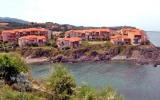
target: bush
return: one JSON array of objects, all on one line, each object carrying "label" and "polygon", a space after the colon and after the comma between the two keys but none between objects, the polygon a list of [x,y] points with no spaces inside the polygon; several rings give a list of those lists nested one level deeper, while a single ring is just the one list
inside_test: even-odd
[{"label": "bush", "polygon": [[113,88],[109,86],[110,87],[105,88],[102,92],[102,90],[98,91],[95,89],[88,86],[82,86],[76,90],[76,95],[72,96],[72,99],[75,100],[123,100],[123,97],[118,94],[117,93]]},{"label": "bush", "polygon": [[98,99],[107,100],[124,100],[123,97],[118,94],[117,93],[111,86],[108,86],[108,87],[104,89],[104,90],[99,93],[98,98]]},{"label": "bush", "polygon": [[55,40],[52,39],[50,40],[45,44],[48,46],[50,46],[56,48],[58,47]]},{"label": "bush", "polygon": [[108,50],[110,48],[113,47],[113,45],[110,41],[106,41],[105,46]]},{"label": "bush", "polygon": [[49,89],[53,92],[51,93],[55,93],[56,99],[61,100],[66,100],[70,99],[70,96],[74,94],[76,85],[75,81],[70,73],[65,69],[63,65],[59,64],[56,64],[55,66],[55,70],[49,79],[49,83],[48,85]]},{"label": "bush", "polygon": [[9,82],[9,83],[11,82],[12,84],[11,79],[11,77],[15,77],[22,72],[24,73],[28,71],[28,70],[24,61],[19,55],[12,53],[7,53],[9,54],[5,53],[1,53],[0,56],[0,78],[5,80],[5,82]]},{"label": "bush", "polygon": [[39,97],[34,95],[30,93],[24,92],[18,92],[13,90],[8,86],[3,86],[3,88],[0,88],[0,100],[46,100],[42,97]]},{"label": "bush", "polygon": [[95,90],[92,88],[88,86],[84,85],[85,86],[82,86],[76,89],[76,95],[72,96],[73,100],[96,100],[96,90]]},{"label": "bush", "polygon": [[90,47],[90,45],[88,41],[82,41],[81,43],[82,47]]}]

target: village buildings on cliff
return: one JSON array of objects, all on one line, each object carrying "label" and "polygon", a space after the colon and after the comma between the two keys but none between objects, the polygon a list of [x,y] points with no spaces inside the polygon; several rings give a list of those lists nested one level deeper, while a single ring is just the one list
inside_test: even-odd
[{"label": "village buildings on cliff", "polygon": [[10,43],[15,44],[17,44],[18,43],[20,47],[25,46],[32,44],[40,46],[45,45],[45,42],[46,44],[48,37],[49,39],[49,30],[42,28],[28,28],[24,29],[20,29],[6,30],[2,31],[1,35],[0,36],[1,41]]},{"label": "village buildings on cliff", "polygon": [[93,29],[79,30],[72,30],[65,32],[65,37],[78,37],[82,39],[83,40],[87,40],[91,41],[96,40],[104,40],[105,41],[110,39],[110,34],[111,30],[106,28],[102,29],[100,28],[98,29]]},{"label": "village buildings on cliff", "polygon": [[20,47],[31,46],[35,45],[36,46],[45,46],[45,45],[51,37],[51,35],[58,37],[59,37],[56,42],[56,45],[61,49],[68,47],[72,48],[76,48],[80,46],[82,40],[83,41],[109,41],[114,44],[117,45],[140,45],[148,40],[146,35],[144,31],[139,29],[133,28],[123,28],[119,30],[112,30],[108,28],[99,28],[93,29],[75,30],[70,30],[64,33],[64,37],[62,37],[56,36],[61,34],[61,32],[54,32],[54,34],[49,31],[48,29],[40,28],[25,28],[27,29],[22,29],[6,30],[2,31],[2,32],[0,35],[0,39],[1,41],[6,42],[17,43]]},{"label": "village buildings on cliff", "polygon": [[141,45],[141,44],[146,42],[148,40],[146,35],[144,31],[139,29],[133,28],[135,29],[131,28],[123,28],[119,30],[114,31],[110,29],[106,28],[101,28],[97,29],[93,29],[77,30],[72,30],[65,32],[65,38],[61,38],[60,40],[58,38],[58,44],[61,39],[61,42],[63,39],[63,44],[57,46],[59,47],[61,47],[59,48],[70,46],[66,44],[64,40],[67,38],[74,38],[76,37],[81,38],[75,42],[79,42],[80,45],[80,41],[109,41],[114,44],[117,45]]},{"label": "village buildings on cliff", "polygon": [[47,42],[47,38],[44,36],[43,36],[29,35],[28,36],[24,36],[19,38],[18,41],[18,43],[20,47],[31,46],[44,46]]},{"label": "village buildings on cliff", "polygon": [[68,38],[66,37],[64,38],[58,38],[57,41],[57,46],[61,49],[68,47],[73,48],[79,47],[80,46],[81,38],[77,37],[72,37]]},{"label": "village buildings on cliff", "polygon": [[144,43],[148,40],[147,36],[143,30],[136,29],[126,28],[122,28],[121,30],[114,32],[116,33],[111,34],[110,39],[111,42],[116,45],[140,45]]}]

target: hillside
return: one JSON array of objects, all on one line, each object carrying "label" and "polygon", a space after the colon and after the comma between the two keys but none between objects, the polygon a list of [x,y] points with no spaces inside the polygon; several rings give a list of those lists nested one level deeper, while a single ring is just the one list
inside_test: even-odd
[{"label": "hillside", "polygon": [[24,24],[30,24],[28,23],[30,22],[26,21],[20,19],[7,17],[0,17],[0,22],[15,23]]},{"label": "hillside", "polygon": [[78,26],[67,24],[62,24],[51,22],[41,23],[33,22],[25,21],[21,19],[6,17],[0,17],[0,23],[9,23],[7,26],[1,27],[0,26],[0,30],[9,29],[21,28],[36,27],[40,27],[49,29],[55,31],[61,31],[65,32],[64,31],[79,29],[83,29],[96,28],[109,28],[113,30],[117,30],[122,28],[125,27],[134,28],[136,27],[127,26],[123,26],[107,27],[100,27],[84,26]]}]

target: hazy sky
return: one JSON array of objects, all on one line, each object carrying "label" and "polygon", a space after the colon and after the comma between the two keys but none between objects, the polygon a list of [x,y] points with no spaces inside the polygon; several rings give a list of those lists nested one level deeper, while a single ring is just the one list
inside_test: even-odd
[{"label": "hazy sky", "polygon": [[75,25],[94,26],[116,26],[129,25],[138,27],[147,30],[159,30],[160,32],[160,0],[0,0],[0,16],[3,17],[11,17],[23,19],[28,21],[41,22],[51,21],[53,22],[71,24]]}]

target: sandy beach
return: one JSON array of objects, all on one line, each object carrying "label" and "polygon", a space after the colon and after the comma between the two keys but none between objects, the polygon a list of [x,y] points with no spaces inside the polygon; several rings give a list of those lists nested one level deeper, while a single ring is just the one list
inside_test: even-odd
[{"label": "sandy beach", "polygon": [[46,57],[41,57],[37,58],[25,58],[25,60],[27,64],[40,63],[49,62],[49,59]]}]

